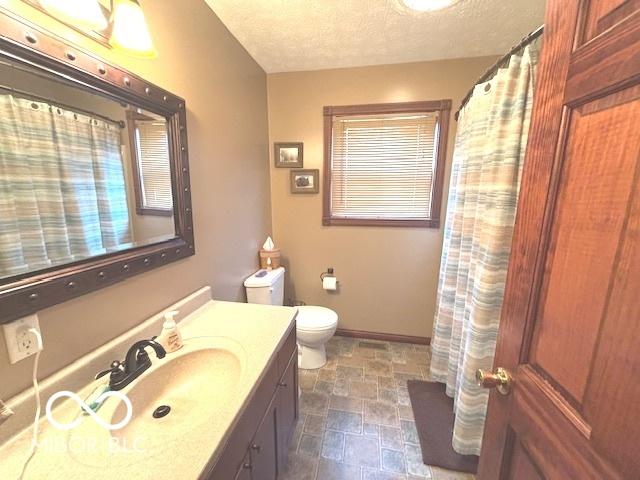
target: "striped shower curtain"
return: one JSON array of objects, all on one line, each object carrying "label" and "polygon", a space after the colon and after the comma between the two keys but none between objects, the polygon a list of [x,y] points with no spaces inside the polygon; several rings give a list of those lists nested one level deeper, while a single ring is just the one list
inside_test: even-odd
[{"label": "striped shower curtain", "polygon": [[499,69],[494,79],[475,86],[471,99],[460,113],[453,160],[438,291],[438,301],[433,328],[431,373],[432,379],[446,384],[446,394],[454,398],[455,420],[452,444],[455,451],[461,454],[480,454],[489,393],[475,384],[475,373],[478,368],[491,369],[495,350],[509,257],[520,181],[533,101],[535,68],[537,64],[540,38],[510,58],[508,67]]},{"label": "striped shower curtain", "polygon": [[0,93],[0,278],[71,262],[112,251],[132,241],[121,147],[120,127],[116,124],[60,108],[41,102]]}]

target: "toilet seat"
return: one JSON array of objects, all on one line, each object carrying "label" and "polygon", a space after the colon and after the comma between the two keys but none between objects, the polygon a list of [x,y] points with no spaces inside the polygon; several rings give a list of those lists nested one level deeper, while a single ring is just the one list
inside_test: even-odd
[{"label": "toilet seat", "polygon": [[301,306],[297,308],[298,310],[298,314],[296,318],[297,329],[306,332],[320,331],[332,329],[337,326],[338,316],[336,312],[328,308],[317,306]]}]

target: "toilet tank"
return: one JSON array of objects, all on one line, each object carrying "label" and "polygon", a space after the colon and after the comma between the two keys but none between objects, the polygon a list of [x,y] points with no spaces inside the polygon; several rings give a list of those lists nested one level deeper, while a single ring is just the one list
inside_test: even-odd
[{"label": "toilet tank", "polygon": [[283,305],[284,295],[284,268],[280,267],[272,270],[266,270],[262,269],[257,272],[245,280],[244,284],[246,291],[248,303],[278,305]]}]

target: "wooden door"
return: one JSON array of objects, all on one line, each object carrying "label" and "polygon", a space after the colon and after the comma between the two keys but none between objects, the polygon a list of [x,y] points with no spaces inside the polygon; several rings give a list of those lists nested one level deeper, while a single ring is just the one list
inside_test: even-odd
[{"label": "wooden door", "polygon": [[277,476],[276,425],[276,405],[277,399],[274,397],[268,408],[266,413],[259,426],[250,447],[250,451],[252,471],[251,480],[276,480]]},{"label": "wooden door", "polygon": [[491,392],[478,478],[484,480],[509,479],[640,479],[640,13],[640,0],[548,0],[542,53],[538,73],[534,107],[494,367],[503,367],[513,375],[512,393],[504,396],[496,389]]}]

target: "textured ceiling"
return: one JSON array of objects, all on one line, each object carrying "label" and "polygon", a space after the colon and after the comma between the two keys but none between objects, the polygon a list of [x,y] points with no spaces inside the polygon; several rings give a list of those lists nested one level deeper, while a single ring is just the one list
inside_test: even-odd
[{"label": "textured ceiling", "polygon": [[407,11],[399,6],[399,0],[205,0],[222,21],[253,57],[268,73],[409,62],[478,56],[506,53],[512,45],[543,22],[545,0],[464,0],[441,11],[420,13]]}]

